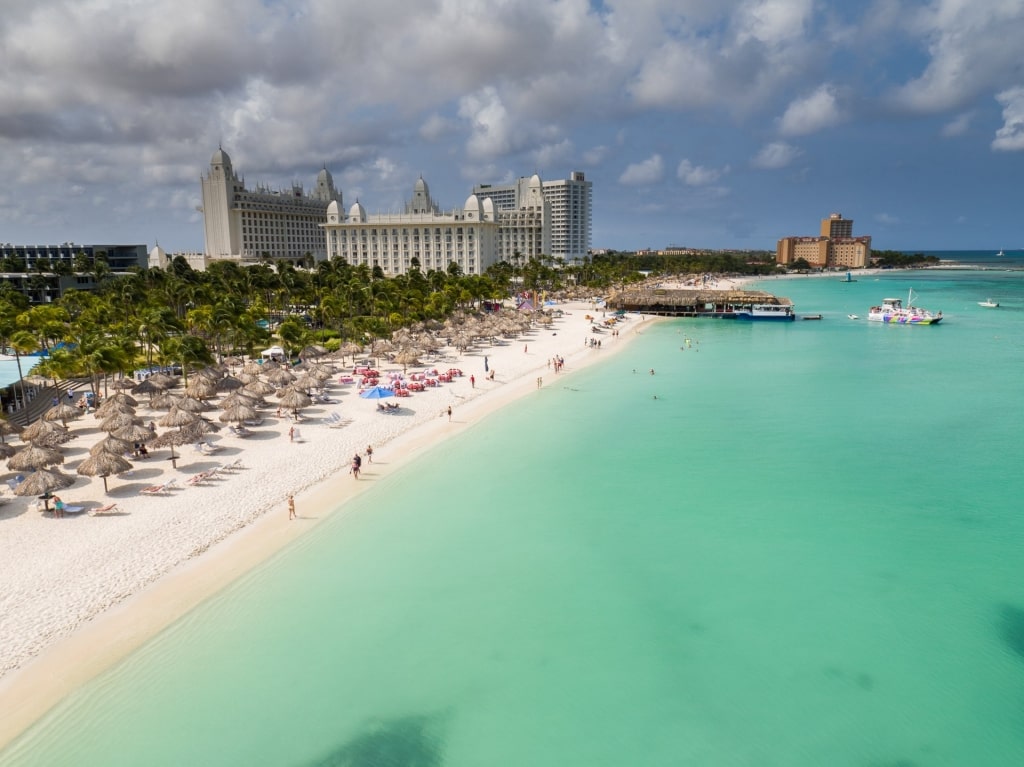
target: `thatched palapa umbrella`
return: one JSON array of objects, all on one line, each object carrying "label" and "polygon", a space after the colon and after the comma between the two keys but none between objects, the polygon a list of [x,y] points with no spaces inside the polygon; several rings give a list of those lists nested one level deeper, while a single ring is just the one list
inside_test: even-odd
[{"label": "thatched palapa umbrella", "polygon": [[112,474],[121,474],[132,469],[133,465],[119,455],[103,451],[84,459],[76,470],[79,475],[94,477],[98,476],[103,479],[104,493],[108,493],[107,477]]},{"label": "thatched palapa umbrella", "polygon": [[18,434],[22,431],[4,419],[0,419],[0,444],[4,444],[4,437],[14,434]]},{"label": "thatched palapa umbrella", "polygon": [[297,417],[299,409],[312,405],[312,400],[309,396],[302,392],[291,388],[286,388],[278,392],[279,401],[281,406],[292,410]]},{"label": "thatched palapa umbrella", "polygon": [[217,393],[216,383],[206,378],[199,376],[195,376],[189,383],[185,390],[186,394],[192,397],[202,400],[214,397]]},{"label": "thatched palapa umbrella", "polygon": [[51,421],[40,420],[31,424],[23,430],[20,435],[22,440],[27,441],[41,441],[54,435],[68,435],[68,430],[60,425]]},{"label": "thatched palapa umbrella", "polygon": [[159,425],[166,427],[181,427],[196,422],[200,417],[194,413],[174,407],[172,407],[168,413],[159,420]]},{"label": "thatched palapa umbrella", "polygon": [[179,457],[175,452],[175,446],[179,446],[197,441],[192,435],[181,429],[173,429],[164,432],[151,441],[150,445],[155,448],[170,447],[172,465],[176,470],[176,462]]},{"label": "thatched palapa umbrella", "polygon": [[32,471],[56,464],[64,463],[64,456],[58,449],[30,442],[27,446],[8,458],[8,468],[17,471]]},{"label": "thatched palapa umbrella", "polygon": [[223,422],[242,422],[255,419],[258,415],[256,410],[251,406],[241,403],[237,403],[225,409],[219,416],[219,420]]},{"label": "thatched palapa umbrella", "polygon": [[103,431],[112,432],[130,425],[142,425],[143,419],[131,413],[118,411],[108,416],[100,423],[99,428]]},{"label": "thatched palapa umbrella", "polygon": [[29,496],[39,496],[45,501],[47,510],[49,509],[48,502],[51,495],[51,491],[68,487],[75,483],[75,478],[55,470],[45,469],[39,469],[31,474],[14,488],[14,494],[22,497]]},{"label": "thatched palapa umbrella", "polygon": [[267,382],[259,380],[254,381],[246,384],[241,391],[259,398],[261,398],[268,394],[275,392],[276,388],[271,384]]},{"label": "thatched palapa umbrella", "polygon": [[67,427],[67,421],[76,419],[82,416],[83,412],[80,408],[62,402],[57,405],[50,408],[44,412],[42,419],[50,421],[60,421],[65,428]]},{"label": "thatched palapa umbrella", "polygon": [[90,455],[94,456],[101,452],[105,452],[116,455],[121,456],[132,448],[132,443],[114,436],[108,433],[108,436],[95,443],[89,450]]},{"label": "thatched palapa umbrella", "polygon": [[130,390],[133,395],[140,394],[149,394],[152,400],[152,396],[163,392],[169,387],[162,384],[154,376],[145,380]]}]

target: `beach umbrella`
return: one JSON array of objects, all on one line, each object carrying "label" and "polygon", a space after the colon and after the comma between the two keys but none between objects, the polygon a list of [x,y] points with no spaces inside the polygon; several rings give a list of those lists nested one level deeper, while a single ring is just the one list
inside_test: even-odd
[{"label": "beach umbrella", "polygon": [[216,381],[216,387],[217,391],[233,391],[241,388],[244,386],[244,382],[232,376],[226,376]]},{"label": "beach umbrella", "polygon": [[283,407],[293,410],[296,414],[300,408],[307,407],[312,404],[312,399],[303,392],[289,388],[278,391],[279,404]]},{"label": "beach umbrella", "polygon": [[275,392],[276,388],[271,384],[267,382],[259,380],[254,381],[246,384],[241,391],[242,393],[249,394],[258,398],[261,398],[266,395]]},{"label": "beach umbrella", "polygon": [[161,418],[158,422],[160,426],[169,427],[179,427],[193,423],[199,419],[199,416],[186,410],[182,410],[176,407],[172,407],[166,415]]},{"label": "beach umbrella", "polygon": [[82,416],[83,412],[80,408],[65,403],[61,403],[50,408],[44,412],[42,419],[50,421],[61,421],[62,425],[66,427],[68,420],[76,419]]},{"label": "beach umbrella", "polygon": [[155,448],[170,447],[172,465],[176,470],[176,462],[179,457],[175,452],[174,447],[195,442],[199,440],[191,434],[181,429],[172,429],[164,432],[151,441],[150,445]]},{"label": "beach umbrella", "polygon": [[396,355],[394,361],[399,364],[403,364],[403,372],[407,371],[409,365],[416,365],[420,364],[418,358],[420,353],[419,350],[411,348],[405,348]]},{"label": "beach umbrella", "polygon": [[147,394],[151,395],[158,394],[164,391],[169,387],[160,383],[156,378],[156,376],[152,376],[131,389],[131,394]]},{"label": "beach umbrella", "polygon": [[201,418],[194,423],[186,425],[179,430],[187,436],[191,437],[190,441],[195,442],[199,441],[201,437],[209,433],[214,433],[219,431],[221,427],[215,423],[204,418]]},{"label": "beach umbrella", "polygon": [[213,409],[213,406],[196,398],[187,395],[183,397],[179,397],[175,405],[178,410],[186,411],[192,413],[199,413]]},{"label": "beach umbrella", "polygon": [[27,446],[17,452],[8,459],[8,467],[15,471],[37,470],[51,465],[64,463],[64,456],[58,449],[30,442]]},{"label": "beach umbrella", "polygon": [[75,478],[55,470],[47,469],[39,469],[30,474],[26,479],[18,484],[14,489],[14,494],[22,497],[29,496],[40,496],[48,503],[51,491],[68,487],[75,483]]},{"label": "beach umbrella", "polygon": [[117,455],[122,455],[132,448],[132,443],[109,434],[94,444],[89,450],[90,455],[94,456],[101,452],[105,452]]},{"label": "beach umbrella", "polygon": [[153,439],[154,435],[153,430],[138,424],[129,424],[111,431],[111,435],[119,439],[127,441],[131,443],[146,443]]},{"label": "beach umbrella", "polygon": [[374,386],[360,393],[359,397],[366,399],[381,399],[394,396],[394,392],[390,389],[382,386]]},{"label": "beach umbrella", "polygon": [[263,366],[258,362],[254,360],[249,360],[242,366],[242,372],[251,375],[258,375],[262,372]]},{"label": "beach umbrella", "polygon": [[[115,402],[133,407],[137,406],[138,402],[135,398],[124,392],[117,392],[107,397],[101,405],[110,402]],[[121,379],[125,381],[130,379]]]},{"label": "beach umbrella", "polygon": [[308,345],[301,350],[298,355],[299,358],[304,360],[308,358],[317,358],[327,353],[326,347],[319,345]]},{"label": "beach umbrella", "polygon": [[217,391],[216,383],[205,378],[197,376],[191,380],[185,390],[186,394],[198,399],[208,399],[216,395]]},{"label": "beach umbrella", "polygon": [[14,434],[19,434],[21,430],[4,419],[0,419],[0,444],[3,444],[5,437]]},{"label": "beach umbrella", "polygon": [[67,434],[68,430],[59,424],[51,421],[40,420],[31,424],[22,431],[20,435],[22,440],[26,441],[38,441],[42,438],[57,434]]},{"label": "beach umbrella", "polygon": [[242,422],[257,419],[257,411],[251,406],[239,403],[229,407],[220,414],[219,420],[223,422]]},{"label": "beach umbrella", "polygon": [[134,388],[136,386],[137,382],[132,379],[122,377],[111,383],[112,387],[119,390],[125,390]]},{"label": "beach umbrella", "polygon": [[164,389],[172,388],[177,385],[179,378],[163,372],[158,372],[158,373],[151,375],[147,380],[155,383]]},{"label": "beach umbrella", "polygon": [[268,381],[277,387],[281,387],[295,380],[296,376],[289,370],[283,368],[279,368],[272,371],[266,375]]},{"label": "beach umbrella", "polygon": [[[255,408],[261,404],[262,397],[251,393],[242,388],[227,395],[221,400],[219,404],[222,409],[226,409],[235,405],[241,404]],[[270,391],[275,391],[272,387]]]},{"label": "beach umbrella", "polygon": [[108,416],[100,423],[99,428],[104,431],[111,432],[133,424],[140,425],[143,423],[143,419],[131,413],[118,411]]},{"label": "beach umbrella", "polygon": [[121,474],[132,469],[133,465],[122,457],[105,451],[100,451],[97,455],[92,455],[81,462],[76,471],[80,475],[93,477],[98,476],[102,478],[104,486],[104,492],[108,493],[107,477],[112,474]]},{"label": "beach umbrella", "polygon": [[182,399],[184,395],[169,391],[164,391],[151,398],[148,404],[149,408],[161,410],[168,410]]},{"label": "beach umbrella", "polygon": [[107,400],[94,410],[94,417],[98,419],[102,419],[107,417],[116,413],[127,413],[135,416],[136,408],[126,402],[114,400]]}]

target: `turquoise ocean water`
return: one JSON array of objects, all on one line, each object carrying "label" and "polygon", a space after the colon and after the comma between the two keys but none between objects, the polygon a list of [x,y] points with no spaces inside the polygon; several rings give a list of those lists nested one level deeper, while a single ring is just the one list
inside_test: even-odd
[{"label": "turquoise ocean water", "polygon": [[[844,285],[836,278],[765,281],[762,287],[793,298],[800,314],[823,314],[823,321],[773,324],[683,320],[644,324],[643,336],[609,361],[562,380],[545,375],[546,386],[391,476],[288,549],[196,610],[102,678],[78,691],[0,756],[2,765],[448,765],[658,765],[914,767],[1024,764],[1024,519],[1021,515],[1024,340],[1024,260],[1011,258],[1012,270],[894,272]],[[846,317],[910,288],[946,318],[939,327],[885,327]],[[999,310],[976,305],[991,296]]]}]

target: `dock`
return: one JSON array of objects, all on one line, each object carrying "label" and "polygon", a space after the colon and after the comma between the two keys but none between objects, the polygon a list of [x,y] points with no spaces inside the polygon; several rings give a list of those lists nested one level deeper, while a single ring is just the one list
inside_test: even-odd
[{"label": "dock", "polygon": [[737,310],[750,308],[755,305],[772,305],[793,306],[789,298],[779,297],[765,291],[733,290],[677,289],[639,287],[626,289],[610,296],[607,302],[609,308],[658,316],[733,319]]}]

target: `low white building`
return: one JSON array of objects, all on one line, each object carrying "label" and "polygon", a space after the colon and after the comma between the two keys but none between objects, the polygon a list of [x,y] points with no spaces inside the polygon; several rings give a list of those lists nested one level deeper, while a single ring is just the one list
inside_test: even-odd
[{"label": "low white building", "polygon": [[342,259],[352,265],[365,265],[372,269],[378,266],[388,277],[409,272],[413,258],[418,260],[422,271],[446,271],[452,263],[457,264],[463,274],[480,274],[499,260],[497,247],[498,225],[492,204],[471,194],[462,208],[443,213],[430,196],[426,182],[421,177],[415,184],[412,198],[403,212],[368,215],[363,205],[357,201],[346,214],[339,201],[332,202],[327,209],[327,220],[324,225],[328,257]]}]

